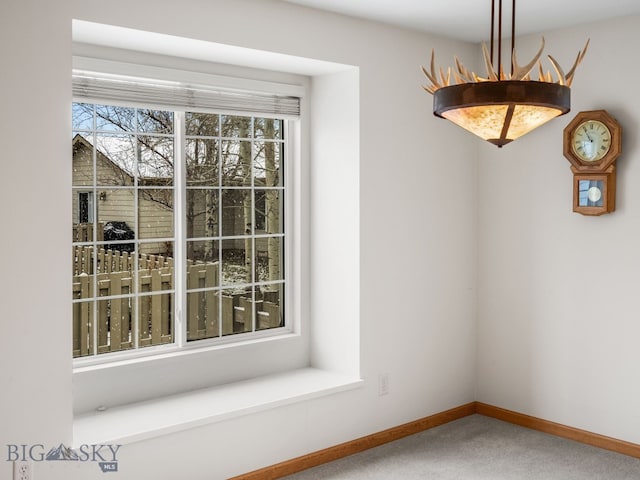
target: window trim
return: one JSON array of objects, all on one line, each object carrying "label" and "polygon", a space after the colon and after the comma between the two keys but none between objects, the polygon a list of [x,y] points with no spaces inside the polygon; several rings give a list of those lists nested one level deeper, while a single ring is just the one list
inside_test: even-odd
[{"label": "window trim", "polygon": [[[262,341],[232,348],[217,347],[214,356],[205,351],[194,354],[187,352],[164,361],[162,356],[155,357],[148,372],[152,378],[144,378],[145,397],[131,397],[126,389],[139,389],[138,375],[146,364],[141,360],[120,366],[99,366],[73,371],[74,422],[95,419],[105,419],[94,411],[98,405],[123,405],[142,400],[160,401],[169,395],[181,393],[180,398],[191,399],[193,390],[225,384],[218,390],[225,393],[229,384],[247,379],[264,380],[257,389],[260,395],[248,395],[264,410],[272,406],[264,396],[270,392],[286,395],[282,387],[265,379],[271,374],[282,372],[287,375],[310,366],[325,372],[337,372],[358,380],[361,374],[360,353],[360,200],[360,68],[354,64],[345,64],[264,50],[150,32],[74,19],[72,48],[75,55],[100,59],[218,74],[222,73],[229,78],[269,79],[274,83],[297,85],[301,87],[302,112],[298,138],[301,163],[295,165],[295,192],[300,202],[294,215],[297,230],[294,244],[302,253],[294,271],[291,287],[301,300],[295,318],[297,333],[274,342]],[[332,296],[335,267],[344,270],[346,296],[340,298]],[[211,378],[210,364],[221,360],[227,362],[233,370],[228,375]],[[278,345],[269,356],[270,371],[259,362],[265,345]],[[184,371],[189,378],[166,385],[167,373],[174,374],[185,365]],[[339,246],[324,233],[334,228],[344,232]],[[336,168],[344,169],[345,174],[336,184],[331,183]],[[250,356],[251,363],[234,369],[234,360],[243,360]],[[150,420],[152,426],[168,420],[162,408],[162,419]],[[126,405],[118,423],[129,420]],[[196,360],[189,363],[183,360],[190,357]],[[108,429],[114,422],[103,422]],[[98,432],[92,423],[89,431]],[[313,381],[319,389],[327,388]],[[210,377],[203,380],[203,372]]]}]

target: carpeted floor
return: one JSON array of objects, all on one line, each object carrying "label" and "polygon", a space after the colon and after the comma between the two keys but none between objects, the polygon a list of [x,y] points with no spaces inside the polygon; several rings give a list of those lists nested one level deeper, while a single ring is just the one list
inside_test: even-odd
[{"label": "carpeted floor", "polygon": [[286,477],[287,480],[436,480],[640,480],[640,460],[517,426],[480,415],[473,415],[394,442]]}]

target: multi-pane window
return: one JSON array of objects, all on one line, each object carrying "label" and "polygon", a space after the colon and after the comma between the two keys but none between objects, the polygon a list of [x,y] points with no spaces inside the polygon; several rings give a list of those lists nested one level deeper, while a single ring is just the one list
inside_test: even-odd
[{"label": "multi-pane window", "polygon": [[175,111],[84,103],[73,103],[73,248],[73,355],[77,357],[168,344],[183,346],[195,340],[220,339],[236,334],[250,334],[284,326],[285,260],[285,120],[265,117]]}]

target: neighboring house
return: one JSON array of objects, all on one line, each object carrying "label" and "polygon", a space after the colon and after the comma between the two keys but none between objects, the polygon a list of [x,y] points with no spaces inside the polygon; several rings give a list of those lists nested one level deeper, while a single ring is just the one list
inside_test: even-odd
[{"label": "neighboring house", "polygon": [[[74,229],[80,224],[94,224],[102,228],[109,222],[125,222],[131,230],[136,230],[134,196],[136,191],[134,187],[134,179],[132,175],[101,152],[96,148],[96,188],[94,192],[93,145],[78,133],[73,139],[73,173],[72,177],[73,187],[73,221]],[[173,237],[173,227],[172,190],[168,189],[141,190],[138,200],[138,209],[139,213],[137,238],[146,239]],[[171,255],[172,247],[165,242],[143,243],[140,248],[140,253]],[[139,184],[154,185],[147,179],[139,179]],[[96,214],[98,218],[94,218],[94,204]],[[98,239],[103,237],[98,233]],[[155,183],[161,183],[154,179]]]}]

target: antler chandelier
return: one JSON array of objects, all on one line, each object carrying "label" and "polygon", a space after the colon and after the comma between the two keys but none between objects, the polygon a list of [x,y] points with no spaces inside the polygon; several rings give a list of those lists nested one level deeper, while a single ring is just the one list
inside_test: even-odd
[{"label": "antler chandelier", "polygon": [[[571,69],[565,74],[557,61],[550,54],[548,57],[555,73],[555,78],[549,70],[545,74],[540,58],[545,47],[544,36],[540,49],[531,61],[523,66],[517,63],[515,47],[515,0],[512,4],[511,35],[511,68],[509,73],[505,73],[502,63],[502,0],[498,0],[497,69],[494,60],[495,0],[492,0],[491,15],[491,53],[483,41],[482,48],[487,74],[484,78],[467,70],[455,56],[455,69],[448,67],[446,75],[442,68],[436,69],[434,49],[431,55],[430,69],[421,68],[431,84],[422,87],[434,97],[434,114],[448,120],[499,147],[505,145],[556,117],[570,111],[570,89],[576,69],[583,59],[589,44],[588,40],[583,50],[579,52]],[[532,80],[531,75],[537,64],[538,80]]]}]

